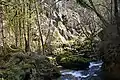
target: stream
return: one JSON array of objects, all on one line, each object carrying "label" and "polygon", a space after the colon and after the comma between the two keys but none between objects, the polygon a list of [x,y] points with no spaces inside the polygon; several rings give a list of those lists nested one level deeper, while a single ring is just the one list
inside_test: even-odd
[{"label": "stream", "polygon": [[79,71],[71,70],[66,70],[68,69],[64,70],[61,70],[61,72],[62,76],[57,80],[102,80],[100,77],[101,65],[102,67],[103,62],[101,61],[97,61],[95,62],[90,62],[90,64],[89,69],[85,70],[77,70]]}]

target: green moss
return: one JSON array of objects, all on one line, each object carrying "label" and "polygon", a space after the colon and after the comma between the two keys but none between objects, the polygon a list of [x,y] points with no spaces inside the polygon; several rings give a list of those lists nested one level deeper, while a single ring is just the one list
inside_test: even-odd
[{"label": "green moss", "polygon": [[62,57],[60,61],[63,63],[78,62],[78,63],[81,62],[86,63],[92,60],[90,60],[90,59],[78,56],[72,56],[74,55],[70,56]]},{"label": "green moss", "polygon": [[60,55],[58,59],[57,57],[57,63],[65,68],[72,69],[85,69],[89,67],[89,63],[91,60],[92,59],[82,57],[77,55]]},{"label": "green moss", "polygon": [[[23,54],[23,55],[20,56],[22,57],[11,56],[6,64],[5,62],[4,64],[6,67],[7,68],[2,71],[0,69],[0,74],[2,74],[2,76],[3,76],[5,80],[24,80],[25,74],[28,73],[32,76],[34,76],[35,79],[30,79],[33,80],[42,80],[37,78],[46,77],[55,78],[53,77],[58,78],[60,76],[60,72],[59,70],[55,65],[51,64],[50,60],[45,56],[39,56],[41,55],[33,56],[28,56]],[[33,71],[31,74],[31,70]]]}]

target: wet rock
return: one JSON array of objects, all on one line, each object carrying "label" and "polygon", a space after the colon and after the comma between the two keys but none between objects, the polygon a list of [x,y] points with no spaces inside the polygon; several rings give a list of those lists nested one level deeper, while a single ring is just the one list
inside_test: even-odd
[{"label": "wet rock", "polygon": [[[103,64],[102,70],[103,68],[103,74],[102,75],[104,80],[120,80],[120,63],[116,64],[114,63],[111,63],[107,64]],[[109,67],[108,68],[108,66],[109,66]]]}]

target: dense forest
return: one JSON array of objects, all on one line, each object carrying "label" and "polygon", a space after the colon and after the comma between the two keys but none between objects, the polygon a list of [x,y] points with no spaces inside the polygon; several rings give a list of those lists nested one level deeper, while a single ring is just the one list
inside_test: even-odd
[{"label": "dense forest", "polygon": [[119,52],[120,46],[120,0],[0,0],[0,80],[120,80],[120,50]]}]

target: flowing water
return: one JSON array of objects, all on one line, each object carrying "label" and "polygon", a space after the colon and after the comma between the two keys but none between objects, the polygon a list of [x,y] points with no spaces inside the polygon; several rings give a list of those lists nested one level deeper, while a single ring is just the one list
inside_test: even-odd
[{"label": "flowing water", "polygon": [[60,79],[57,80],[103,80],[100,78],[100,74],[99,76],[101,69],[101,67],[103,63],[102,61],[97,61],[95,62],[90,62],[90,65],[88,70],[77,70],[79,71],[71,70],[61,70],[62,77],[61,75]]}]

